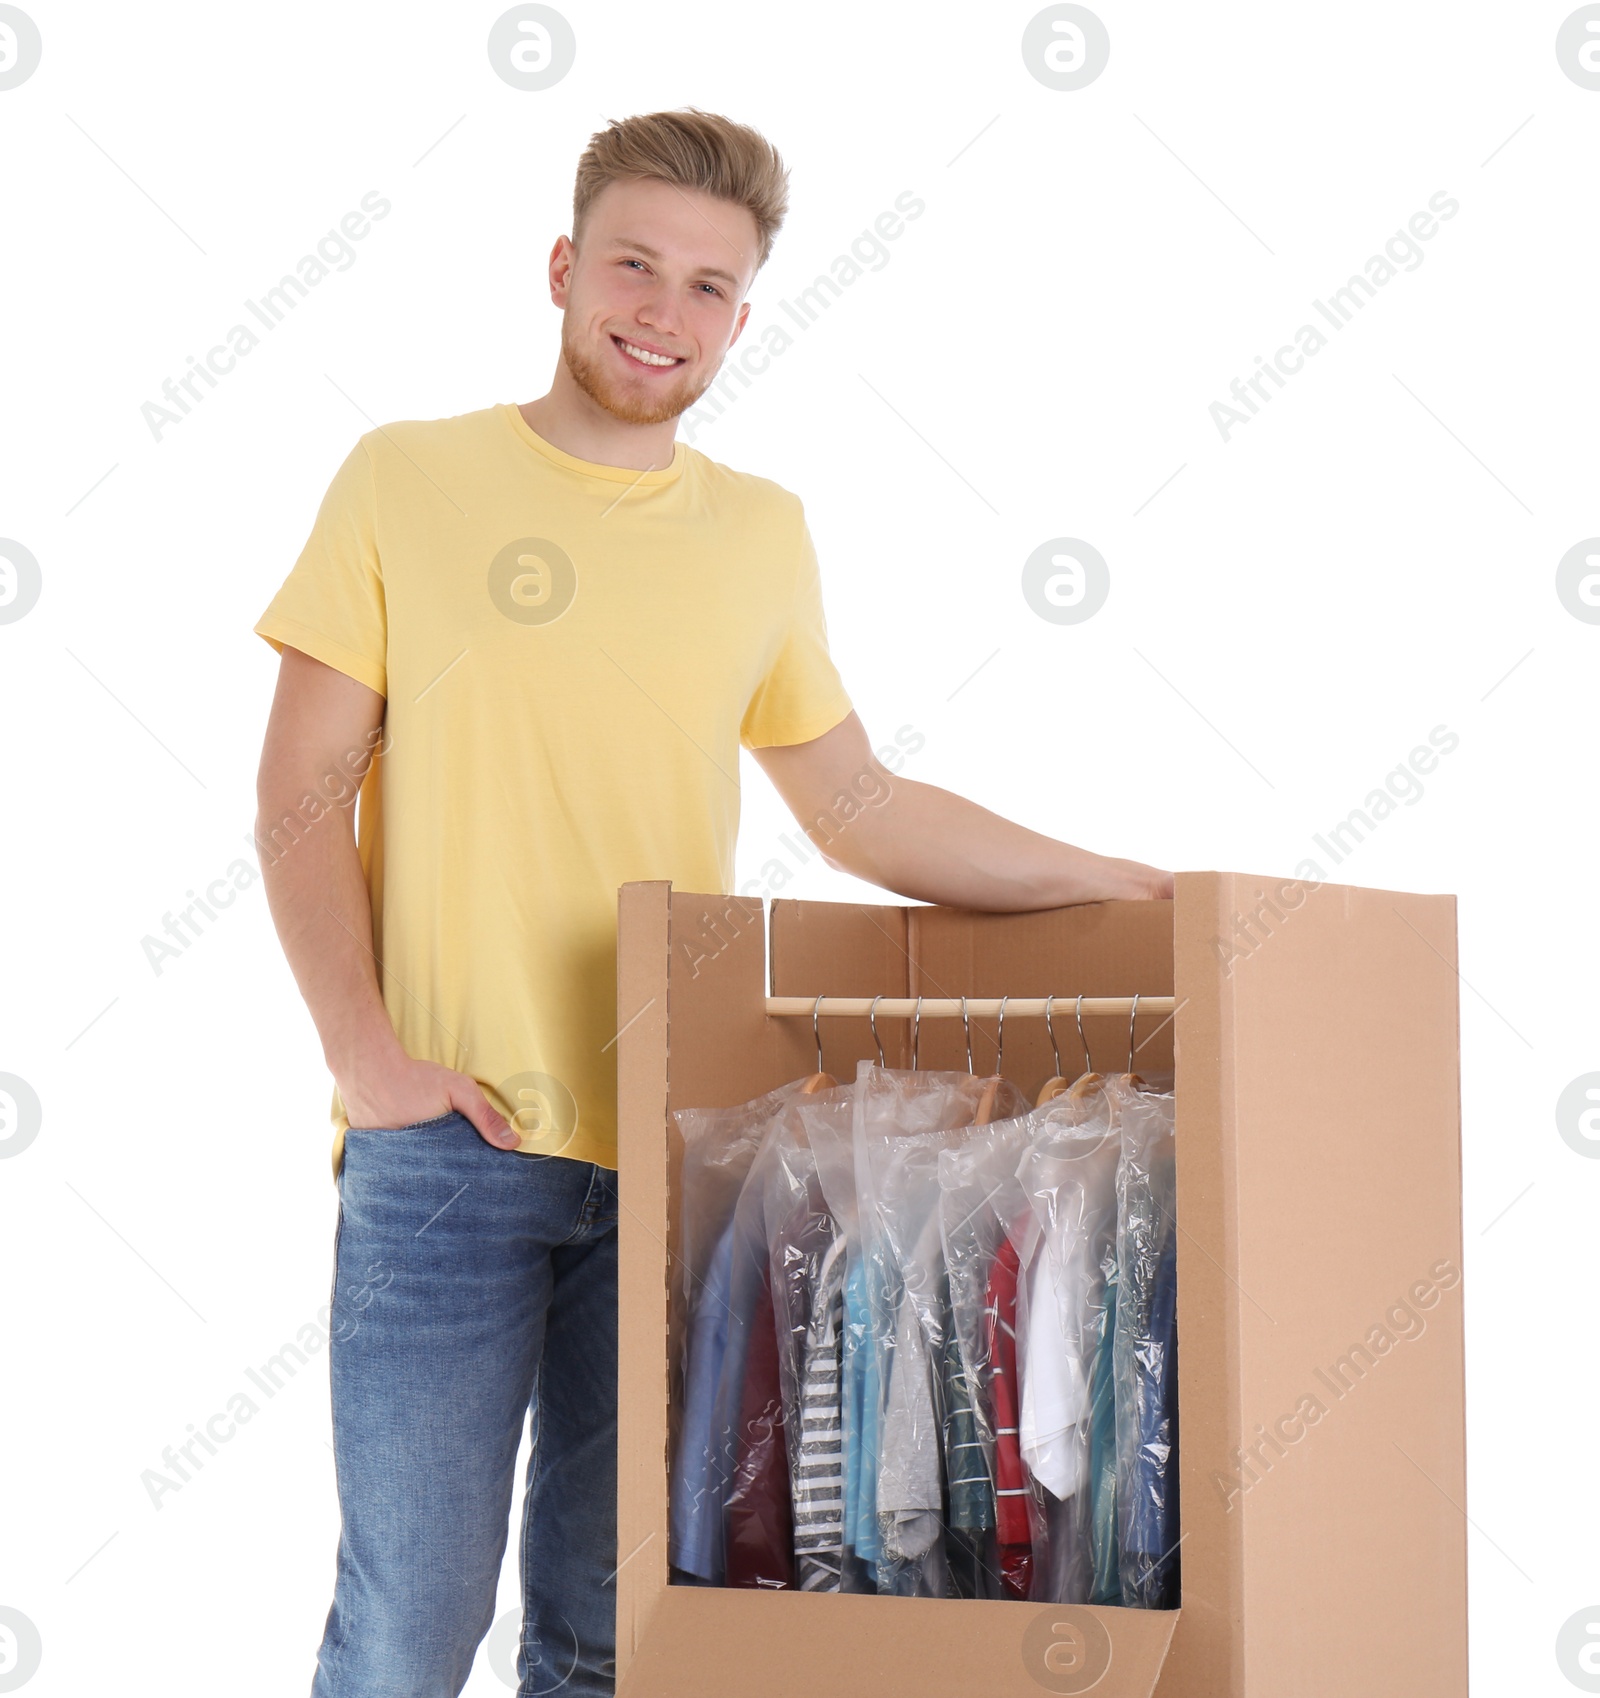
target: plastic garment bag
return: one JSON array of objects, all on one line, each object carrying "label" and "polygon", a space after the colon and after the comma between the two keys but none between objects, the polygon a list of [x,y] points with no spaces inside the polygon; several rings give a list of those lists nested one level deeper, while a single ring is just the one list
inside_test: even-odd
[{"label": "plastic garment bag", "polygon": [[1089,1443],[1089,1494],[1092,1570],[1089,1603],[1113,1606],[1121,1601],[1120,1560],[1116,1495],[1117,1463],[1114,1376],[1115,1320],[1119,1279],[1114,1243],[1104,1268],[1102,1331],[1096,1350],[1090,1388]]},{"label": "plastic garment bag", "polygon": [[[829,1308],[823,1310],[820,1291],[813,1303],[813,1316],[831,1314],[833,1284],[838,1286],[837,1339],[831,1346],[837,1352],[841,1497],[837,1543],[831,1525],[818,1527],[819,1537],[797,1553],[798,1581],[804,1590],[876,1591],[876,1521],[859,1519],[863,1456],[869,1441],[875,1446],[875,1431],[866,1431],[866,1411],[877,1406],[867,1397],[868,1337],[854,1167],[853,1122],[854,1086],[845,1086],[798,1099],[795,1111],[809,1144],[819,1187],[836,1229],[831,1261],[826,1266]],[[815,1359],[808,1328],[807,1360],[814,1363],[819,1383],[828,1372],[827,1358],[821,1355],[828,1320],[823,1319]],[[797,1546],[804,1524],[797,1522]]]},{"label": "plastic garment bag", "polygon": [[[877,1500],[882,1543],[896,1565],[889,1589],[924,1595],[988,1596],[992,1591],[984,1572],[991,1563],[983,1507],[992,1504],[992,1488],[974,1407],[976,1394],[956,1341],[943,1241],[939,1161],[943,1153],[991,1132],[970,1119],[983,1102],[985,1082],[964,1074],[901,1074],[875,1069],[858,1080],[858,1089],[869,1094],[863,1114],[870,1181],[886,1248],[894,1311],[875,1339],[882,1365],[883,1401]],[[1024,1099],[1003,1081],[991,1093],[991,1109],[1014,1110]],[[929,1119],[951,1122],[941,1129],[900,1131],[895,1128],[924,1126]]]},{"label": "plastic garment bag", "polygon": [[1015,1322],[1018,1258],[1012,1234],[1021,1237],[1032,1212],[1015,1176],[1031,1130],[1030,1116],[1023,1114],[989,1125],[981,1136],[940,1154],[941,1232],[949,1287],[951,1320],[965,1384],[972,1388],[971,1413],[987,1488],[983,1495],[951,1496],[950,1521],[985,1553],[980,1575],[985,1596],[1028,1600],[1048,1551],[1043,1496],[1022,1463],[1019,1443]]},{"label": "plastic garment bag", "polygon": [[802,1590],[839,1590],[842,1543],[842,1372],[843,1296],[846,1238],[825,1197],[811,1140],[812,1127],[833,1125],[841,1137],[849,1115],[849,1089],[842,1088],[792,1097],[778,1116],[765,1182],[765,1213],[788,1492],[790,1499],[795,1584]]},{"label": "plastic garment bag", "polygon": [[987,1132],[974,1124],[986,1097],[999,1116],[1013,1115],[1027,1103],[1013,1085],[961,1072],[892,1070],[864,1061],[858,1068],[853,1129],[872,1352],[877,1361],[878,1451],[874,1498],[880,1549],[879,1590],[907,1596],[949,1596],[952,1588],[943,1535],[945,1523],[944,1398],[938,1367],[944,1349],[938,1285],[942,1262],[939,1220],[938,1151]]},{"label": "plastic garment bag", "polygon": [[1136,1091],[1120,1080],[1108,1086],[1119,1134],[1117,1254],[1119,1271],[1113,1349],[1117,1454],[1117,1501],[1121,1603],[1132,1607],[1175,1608],[1180,1593],[1178,1473],[1174,1099],[1170,1091]]},{"label": "plastic garment bag", "polygon": [[752,1162],[734,1215],[731,1294],[732,1326],[750,1316],[742,1373],[734,1372],[735,1350],[729,1348],[717,1405],[716,1429],[727,1461],[724,1507],[725,1585],[740,1587],[789,1588],[798,1584],[794,1478],[799,1448],[797,1382],[802,1371],[816,1278],[838,1228],[820,1187],[802,1108],[810,1099],[799,1089],[785,1100]]},{"label": "plastic garment bag", "polygon": [[1090,1602],[1098,1566],[1114,1566],[1115,1557],[1095,1552],[1097,1529],[1091,1485],[1092,1433],[1097,1392],[1104,1412],[1113,1408],[1101,1346],[1106,1334],[1106,1291],[1109,1278],[1114,1288],[1119,1146],[1105,1097],[1097,1093],[1081,1101],[1064,1094],[1025,1119],[1030,1133],[1016,1175],[1032,1211],[1020,1227],[1017,1327],[1020,1376],[1019,1445],[1026,1467],[1042,1488],[1049,1527],[1049,1562],[1036,1576],[1032,1597],[1058,1603]]},{"label": "plastic garment bag", "polygon": [[[936,1211],[903,1194],[896,1201],[911,1208],[904,1254],[895,1246],[896,1264],[886,1266],[885,1286],[893,1312],[877,1316],[874,1344],[879,1354],[882,1395],[876,1501],[881,1545],[890,1570],[883,1589],[905,1595],[944,1596],[947,1590],[941,1545],[944,1502],[942,1389],[936,1376],[936,1349],[942,1351],[942,1331],[931,1339],[909,1290],[913,1280],[925,1280],[927,1301],[937,1315],[938,1244]],[[944,1140],[950,1134],[922,1133],[907,1141],[924,1147],[914,1151],[896,1150],[896,1157],[929,1155],[929,1140]],[[926,1230],[930,1219],[934,1229],[931,1250]],[[895,1176],[879,1173],[880,1183]]]},{"label": "plastic garment bag", "polygon": [[846,1265],[844,1238],[836,1235],[819,1265],[816,1291],[803,1348],[793,1423],[786,1427],[791,1436],[791,1471],[797,1577],[801,1590],[841,1590],[842,1581],[844,1464],[843,1459],[843,1290]]},{"label": "plastic garment bag", "polygon": [[730,1347],[736,1354],[741,1378],[749,1334],[749,1314],[733,1325],[734,1210],[758,1149],[785,1102],[799,1091],[797,1082],[735,1108],[678,1110],[674,1117],[684,1142],[677,1274],[669,1290],[680,1353],[673,1365],[672,1402],[676,1425],[670,1495],[669,1560],[679,1581],[720,1584],[723,1577],[722,1508],[731,1456],[718,1426],[716,1405]]},{"label": "plastic garment bag", "polygon": [[724,1512],[725,1584],[731,1587],[789,1588],[794,1584],[793,1528],[776,1345],[775,1304],[769,1278],[763,1270],[758,1279],[744,1379],[731,1406],[737,1410],[731,1436],[731,1465]]},{"label": "plastic garment bag", "polygon": [[955,1328],[948,1270],[942,1267],[939,1282],[939,1344],[936,1369],[938,1389],[942,1399],[942,1434],[946,1476],[945,1555],[953,1594],[963,1597],[986,1598],[998,1596],[998,1570],[993,1546],[994,1490],[991,1461],[984,1448],[977,1416],[978,1387],[964,1365]]}]

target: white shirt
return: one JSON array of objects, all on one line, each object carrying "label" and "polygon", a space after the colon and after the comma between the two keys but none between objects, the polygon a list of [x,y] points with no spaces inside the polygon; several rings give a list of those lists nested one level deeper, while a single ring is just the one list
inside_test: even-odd
[{"label": "white shirt", "polygon": [[1017,1172],[1034,1210],[1021,1255],[1025,1304],[1018,1316],[1022,1331],[1018,1354],[1021,1396],[1019,1442],[1023,1459],[1036,1478],[1059,1500],[1070,1497],[1087,1482],[1089,1379],[1098,1345],[1104,1286],[1103,1259],[1114,1244],[1116,1213],[1115,1180],[1121,1142],[1100,1117],[1081,1127],[1064,1120],[1050,1125],[1031,1141]]}]

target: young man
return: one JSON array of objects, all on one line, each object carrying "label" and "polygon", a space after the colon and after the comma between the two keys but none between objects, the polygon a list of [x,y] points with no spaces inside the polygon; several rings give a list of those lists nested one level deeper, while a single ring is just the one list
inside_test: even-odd
[{"label": "young man", "polygon": [[[674,440],[677,420],[707,388],[750,314],[747,296],[786,211],[786,173],[774,149],[751,129],[693,109],[627,119],[594,136],[578,167],[572,238],[559,238],[548,261],[551,299],[563,313],[561,358],[546,396],[438,421],[389,425],[364,435],[336,474],[302,555],[256,629],[282,656],[260,770],[258,830],[273,918],[336,1081],[334,1166],[340,1193],[330,1363],[341,1526],[335,1591],[312,1689],[317,1698],[441,1698],[459,1693],[491,1618],[523,1418],[533,1441],[522,1509],[522,1692],[586,1698],[614,1690],[616,1302],[615,929],[618,884],[665,877],[690,890],[732,890],[740,746],[750,748],[803,828],[827,821],[828,863],[912,899],[999,911],[1171,893],[1170,874],[1057,842],[880,766],[829,657],[816,564],[799,499],[767,480],[731,470]],[[832,800],[868,778],[887,799],[838,829]],[[360,779],[359,846],[347,808]]]}]

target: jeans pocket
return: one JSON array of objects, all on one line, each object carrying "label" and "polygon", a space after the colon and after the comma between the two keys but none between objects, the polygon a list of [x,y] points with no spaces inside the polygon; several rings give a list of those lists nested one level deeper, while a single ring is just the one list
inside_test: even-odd
[{"label": "jeans pocket", "polygon": [[458,1111],[452,1110],[443,1114],[396,1127],[361,1127],[351,1126],[347,1128],[346,1136],[355,1133],[395,1134],[420,1131],[443,1126],[450,1121],[464,1118]]}]

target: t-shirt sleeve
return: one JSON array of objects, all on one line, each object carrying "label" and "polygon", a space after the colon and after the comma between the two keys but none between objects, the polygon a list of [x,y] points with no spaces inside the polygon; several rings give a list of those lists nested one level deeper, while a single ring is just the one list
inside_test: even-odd
[{"label": "t-shirt sleeve", "polygon": [[358,441],[334,476],[321,503],[312,531],[289,575],[253,629],[280,653],[286,645],[298,649],[386,695],[386,609],[378,545],[374,470],[366,447]]},{"label": "t-shirt sleeve", "polygon": [[741,744],[750,749],[811,741],[840,723],[850,712],[853,705],[829,653],[817,559],[802,508],[798,512],[798,567],[785,629],[774,660],[749,701],[741,726]]}]

